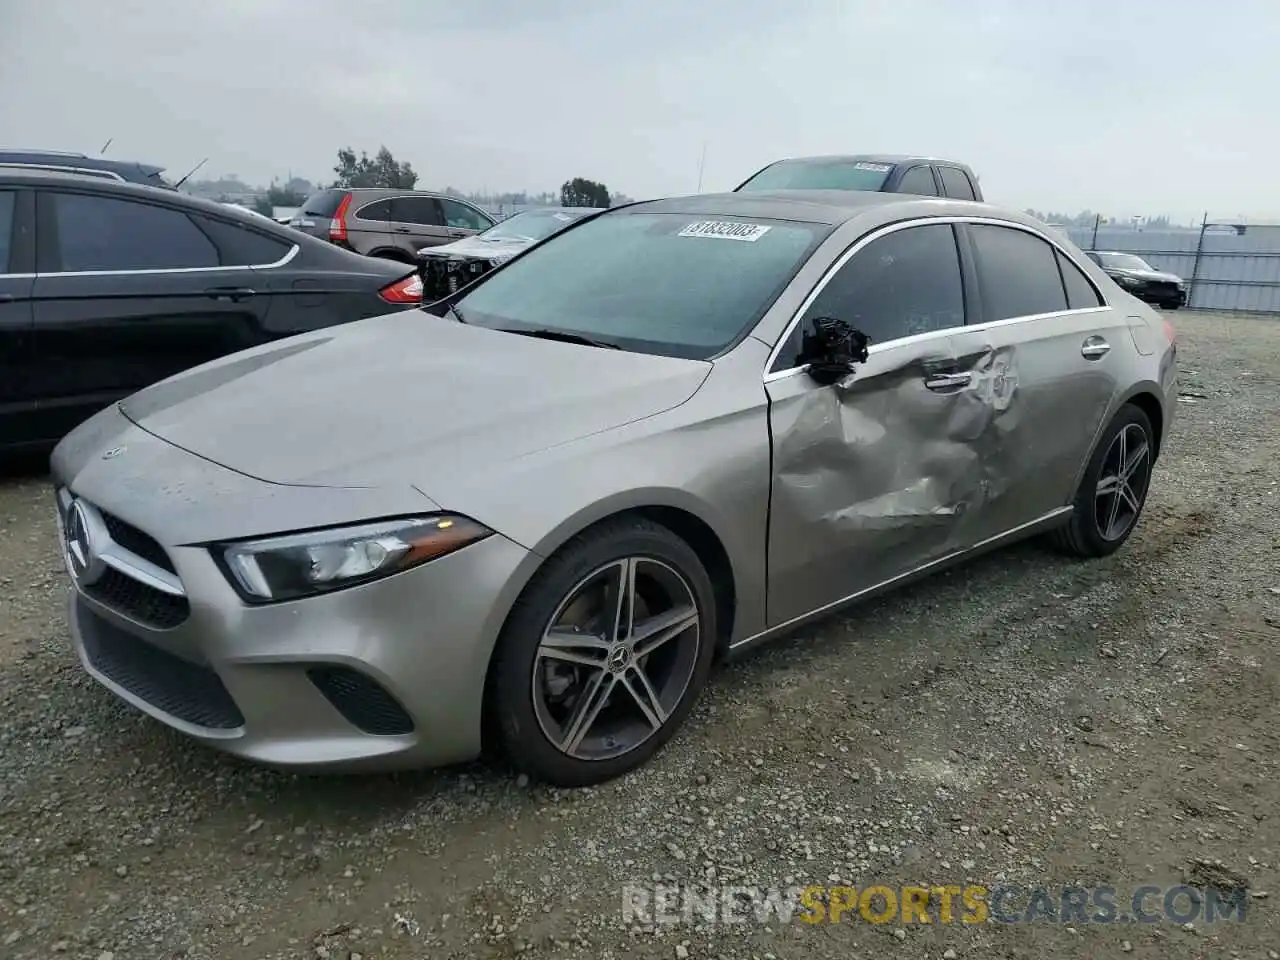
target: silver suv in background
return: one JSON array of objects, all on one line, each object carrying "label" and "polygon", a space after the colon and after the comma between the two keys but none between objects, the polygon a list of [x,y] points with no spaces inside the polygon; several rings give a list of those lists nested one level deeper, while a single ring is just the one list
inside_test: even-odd
[{"label": "silver suv in background", "polygon": [[365,255],[416,263],[416,251],[423,247],[436,246],[474,235],[493,226],[496,220],[474,205],[458,199],[421,191],[380,188],[328,188],[316,192],[307,198],[298,214],[288,221],[290,226]]}]

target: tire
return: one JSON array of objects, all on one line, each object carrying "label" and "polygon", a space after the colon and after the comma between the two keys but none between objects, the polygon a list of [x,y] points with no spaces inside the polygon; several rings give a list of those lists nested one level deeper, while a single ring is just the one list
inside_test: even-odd
[{"label": "tire", "polygon": [[1174,311],[1180,308],[1181,304],[1174,302],[1170,302],[1163,305],[1163,309]]},{"label": "tire", "polygon": [[[1073,502],[1073,512],[1068,523],[1052,532],[1049,537],[1052,544],[1065,553],[1084,558],[1100,558],[1115,552],[1126,542],[1139,521],[1146,500],[1155,453],[1154,431],[1146,414],[1137,405],[1125,404],[1117,413],[1100,438],[1082,478]],[[1118,457],[1117,444],[1124,433],[1125,451],[1134,470],[1127,485],[1129,499],[1117,494],[1109,497],[1101,492],[1100,482],[1112,476]],[[1110,513],[1110,505],[1115,496],[1121,496],[1120,510]],[[1145,444],[1145,452],[1140,460],[1136,450]],[[1114,520],[1115,524],[1107,531],[1108,522]],[[1118,522],[1127,519],[1121,530]]]},{"label": "tire", "polygon": [[[715,596],[710,579],[693,548],[665,527],[639,517],[607,521],[575,537],[544,563],[514,606],[499,637],[491,676],[488,710],[508,760],[530,777],[561,787],[579,787],[603,783],[642,765],[668,741],[691,711],[711,670],[716,644]],[[636,586],[630,603],[615,606],[613,590],[629,570]],[[634,631],[613,631],[610,623],[624,620],[630,608]],[[646,637],[643,631],[654,629],[664,611],[671,625]],[[544,643],[544,635],[559,623],[560,629]],[[603,701],[596,716],[586,706]],[[624,610],[618,621],[606,610]],[[570,663],[559,659],[567,654],[579,658]],[[692,615],[697,621],[681,626]]]}]

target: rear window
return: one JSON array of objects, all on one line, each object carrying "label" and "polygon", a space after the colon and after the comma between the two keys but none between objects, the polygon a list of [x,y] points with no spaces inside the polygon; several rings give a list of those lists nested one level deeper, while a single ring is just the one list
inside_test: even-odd
[{"label": "rear window", "polygon": [[303,205],[303,213],[320,217],[331,217],[335,214],[343,199],[349,191],[338,189],[317,191],[307,198]]},{"label": "rear window", "polygon": [[579,335],[637,352],[704,360],[717,354],[749,332],[831,228],[824,225],[751,218],[660,213],[616,214],[599,216],[532,249],[483,281],[456,305],[466,323],[514,331],[546,330]]},{"label": "rear window", "polygon": [[780,161],[761,171],[740,187],[738,191],[749,192],[776,190],[846,190],[875,192],[881,190],[892,168],[890,164],[867,161],[839,161],[822,163],[793,161]]}]

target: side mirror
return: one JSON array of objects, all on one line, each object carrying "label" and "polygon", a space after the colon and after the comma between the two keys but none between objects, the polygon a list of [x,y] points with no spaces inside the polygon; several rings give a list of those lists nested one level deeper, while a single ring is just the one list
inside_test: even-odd
[{"label": "side mirror", "polygon": [[869,338],[864,334],[844,321],[833,317],[818,317],[811,322],[811,329],[804,334],[798,359],[801,364],[807,364],[809,377],[819,384],[828,385],[838,382],[853,372],[856,364],[866,362]]}]

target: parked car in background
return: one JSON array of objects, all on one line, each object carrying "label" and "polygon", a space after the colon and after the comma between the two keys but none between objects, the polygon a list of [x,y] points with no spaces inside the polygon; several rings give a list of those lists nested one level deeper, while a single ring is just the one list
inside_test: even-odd
[{"label": "parked car in background", "polygon": [[406,265],[363,258],[234,207],[154,188],[45,171],[0,170],[0,447],[42,446],[58,439],[92,413],[145,386],[200,363],[266,341],[420,303],[420,279]]},{"label": "parked car in background", "polygon": [[582,217],[601,212],[603,208],[569,207],[548,207],[529,210],[514,215],[473,237],[438,246],[424,247],[416,253],[422,263],[423,301],[428,302],[455,291],[539,241],[561,230]]},{"label": "parked car in background", "polygon": [[31,150],[0,149],[0,174],[19,169],[46,170],[94,177],[121,182],[127,182],[162,188],[172,189],[172,185],[163,177],[164,167],[68,152]]},{"label": "parked car in background", "polygon": [[477,234],[492,227],[496,221],[488,213],[465,201],[428,192],[370,188],[330,188],[317,191],[306,199],[299,214],[290,220],[290,226],[364,255],[415,263],[417,250],[426,246],[440,245]]},{"label": "parked car in background", "polygon": [[72,641],[90,675],[134,706],[211,746],[271,765],[354,770],[450,763],[477,756],[486,730],[525,772],[558,785],[596,784],[645,762],[687,718],[716,658],[784,633],[845,604],[1041,531],[1084,558],[1113,554],[1135,528],[1175,405],[1176,369],[1172,330],[1153,309],[1131,302],[1074,246],[1053,241],[1029,216],[970,203],[831,190],[824,193],[702,195],[627,205],[578,222],[429,308],[290,339],[209,364],[130,397],[66,437],[51,459],[73,590]]},{"label": "parked car in background", "polygon": [[1086,255],[1123,289],[1146,302],[1153,303],[1165,309],[1176,309],[1185,305],[1187,301],[1187,288],[1183,279],[1175,274],[1158,270],[1136,254],[1110,251],[1089,251]]},{"label": "parked car in background", "polygon": [[766,192],[780,190],[846,190],[897,193],[982,201],[983,197],[977,177],[969,166],[955,161],[935,158],[894,155],[867,154],[863,155],[806,157],[780,160],[765,167],[736,188],[734,192]]}]

